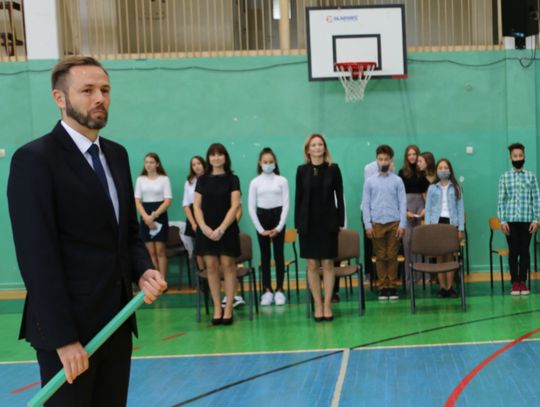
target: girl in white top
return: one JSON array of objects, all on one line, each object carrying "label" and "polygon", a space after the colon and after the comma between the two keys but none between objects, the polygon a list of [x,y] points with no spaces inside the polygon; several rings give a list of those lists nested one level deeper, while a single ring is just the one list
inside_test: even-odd
[{"label": "girl in white top", "polygon": [[[284,250],[285,224],[289,209],[289,192],[287,180],[280,175],[276,157],[271,148],[265,148],[260,152],[257,170],[259,175],[251,181],[249,189],[248,202],[249,215],[257,231],[261,254],[261,261],[262,277],[264,293],[261,299],[261,305],[266,306],[275,302],[276,305],[284,305],[287,299],[283,293],[283,285],[285,269],[283,248]],[[270,247],[271,241],[273,245],[277,284],[275,296],[272,291],[270,269]]]},{"label": "girl in white top", "polygon": [[140,176],[136,179],[135,194],[135,201],[137,210],[141,216],[140,227],[141,237],[145,243],[149,253],[155,266],[160,272],[165,280],[167,272],[167,259],[165,247],[168,236],[168,220],[167,209],[170,205],[172,200],[172,193],[170,181],[162,165],[158,155],[154,153],[148,153],[144,159],[144,166]]},{"label": "girl in white top", "polygon": [[[190,161],[190,169],[184,187],[184,192],[182,205],[186,216],[186,228],[184,234],[195,240],[195,233],[197,229],[197,225],[193,211],[193,204],[195,196],[195,190],[198,178],[205,173],[206,163],[203,157],[199,156],[193,156]],[[201,256],[197,256],[197,265],[199,270],[204,269],[204,263]]]}]

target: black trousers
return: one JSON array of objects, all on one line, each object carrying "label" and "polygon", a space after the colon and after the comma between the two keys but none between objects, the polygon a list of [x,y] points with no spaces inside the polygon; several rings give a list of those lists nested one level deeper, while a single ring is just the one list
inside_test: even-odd
[{"label": "black trousers", "polygon": [[[270,267],[271,263],[271,244],[273,247],[276,270],[277,290],[283,291],[283,286],[285,270],[284,257],[284,248],[285,226],[281,232],[276,235],[272,239],[267,236],[257,235],[259,243],[261,255],[261,264],[263,289],[272,291]],[[272,230],[278,225],[281,217],[282,207],[277,207],[269,209],[257,208],[257,216],[262,227],[266,230]]]},{"label": "black trousers", "polygon": [[530,222],[508,222],[511,234],[506,236],[509,249],[509,264],[512,283],[517,282],[525,282],[527,279],[527,271],[530,265],[530,254],[529,249],[531,237],[532,236],[529,232]]},{"label": "black trousers", "polygon": [[[125,406],[127,402],[132,345],[131,329],[127,321],[103,344],[89,360],[89,369],[81,375],[71,384],[65,383],[44,405],[48,407],[64,407],[68,406],[87,407],[95,406],[116,407]],[[42,387],[63,367],[56,351],[47,351],[36,349],[40,372]]]}]

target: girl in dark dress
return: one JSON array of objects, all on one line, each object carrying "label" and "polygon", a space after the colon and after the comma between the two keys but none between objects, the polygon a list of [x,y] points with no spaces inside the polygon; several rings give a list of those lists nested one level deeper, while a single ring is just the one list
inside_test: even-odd
[{"label": "girl in dark dress", "polygon": [[[231,324],[233,320],[233,301],[236,282],[236,269],[235,260],[240,254],[239,228],[236,219],[236,215],[240,205],[240,185],[238,177],[232,173],[230,156],[222,144],[214,143],[208,149],[206,159],[208,168],[205,174],[199,177],[195,191],[194,210],[195,218],[198,226],[196,233],[195,255],[203,256],[208,276],[208,282],[214,307],[213,324]],[[222,312],[220,297],[220,270],[223,270],[225,294],[228,300]]]},{"label": "girl in dark dress", "polygon": [[[295,226],[299,233],[300,245],[300,256],[307,259],[308,269],[308,282],[315,305],[314,317],[316,321],[333,320],[331,303],[334,281],[334,274],[333,259],[337,257],[338,251],[338,234],[344,223],[344,205],[342,179],[341,173],[337,164],[333,163],[324,138],[321,134],[313,134],[307,138],[304,146],[305,164],[298,167],[296,178]],[[323,274],[323,284],[325,296],[323,305],[321,293],[321,281],[319,271],[322,267]]]},{"label": "girl in dark dress", "polygon": [[410,145],[405,149],[403,166],[399,171],[399,175],[402,179],[405,186],[407,201],[407,225],[403,239],[403,247],[405,260],[405,264],[409,264],[412,260],[412,253],[411,249],[412,243],[412,230],[420,224],[425,212],[425,196],[430,183],[421,172],[418,167],[417,162],[420,152],[419,148],[415,145]]},{"label": "girl in dark dress", "polygon": [[[195,239],[195,231],[197,230],[197,226],[193,211],[193,205],[195,194],[195,190],[198,178],[204,174],[205,170],[206,164],[203,158],[199,156],[193,156],[190,161],[190,167],[188,176],[184,186],[184,192],[182,205],[186,216],[186,226],[184,234],[194,241]],[[197,267],[200,270],[204,269],[204,264],[201,256],[196,256]]]},{"label": "girl in dark dress", "polygon": [[172,201],[172,191],[170,181],[166,173],[158,155],[155,153],[148,153],[144,159],[144,166],[140,176],[136,179],[135,194],[135,201],[137,210],[141,216],[140,223],[140,233],[155,266],[160,272],[164,280],[167,274],[168,264],[166,253],[166,242],[168,239],[168,217],[167,210]]}]

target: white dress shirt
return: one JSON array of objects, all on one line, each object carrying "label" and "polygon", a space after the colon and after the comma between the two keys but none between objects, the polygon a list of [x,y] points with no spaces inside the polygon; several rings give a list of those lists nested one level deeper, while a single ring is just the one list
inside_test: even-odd
[{"label": "white dress shirt", "polygon": [[194,202],[196,183],[197,185],[197,178],[194,178],[190,184],[190,182],[186,180],[184,187],[183,203],[182,204],[183,207],[189,207]]},{"label": "white dress shirt", "polygon": [[139,176],[136,181],[135,191],[134,195],[144,203],[153,202],[161,202],[167,199],[172,199],[172,191],[170,181],[168,177],[164,175],[160,175],[156,178],[152,179],[147,176]]},{"label": "white dress shirt", "polygon": [[93,169],[92,157],[88,151],[92,144],[96,144],[99,148],[99,157],[105,172],[110,196],[113,205],[116,218],[118,223],[119,217],[119,203],[117,190],[109,167],[107,163],[106,158],[101,148],[99,135],[94,143],[89,139],[69,126],[68,124],[61,120],[62,125],[83,155],[90,166]]}]

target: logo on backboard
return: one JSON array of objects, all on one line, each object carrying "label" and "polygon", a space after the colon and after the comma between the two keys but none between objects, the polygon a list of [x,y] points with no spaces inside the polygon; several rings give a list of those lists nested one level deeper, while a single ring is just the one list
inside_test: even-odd
[{"label": "logo on backboard", "polygon": [[325,19],[327,23],[340,22],[357,22],[358,20],[358,16],[356,15],[341,15],[335,16],[327,15]]}]

